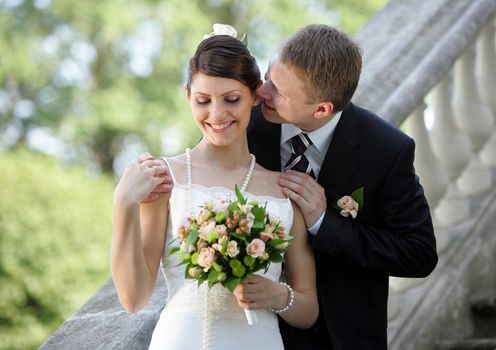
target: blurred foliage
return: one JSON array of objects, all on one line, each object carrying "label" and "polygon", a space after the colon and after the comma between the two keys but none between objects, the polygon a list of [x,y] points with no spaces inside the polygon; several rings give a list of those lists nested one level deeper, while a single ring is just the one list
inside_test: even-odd
[{"label": "blurred foliage", "polygon": [[[0,349],[34,349],[90,296],[109,275],[110,205],[114,181],[109,178],[113,172],[119,173],[127,162],[146,149],[155,155],[177,153],[198,140],[199,133],[193,123],[182,87],[187,62],[204,34],[210,32],[213,22],[234,24],[240,34],[248,33],[250,48],[263,69],[284,38],[307,23],[328,23],[352,33],[359,29],[387,0],[169,0],[165,1],[151,0],[132,1],[120,0],[0,0],[0,225]],[[52,154],[54,158],[39,154]]]},{"label": "blurred foliage", "polygon": [[34,155],[23,149],[0,156],[0,167],[2,174],[0,181],[0,327],[0,349],[26,349],[36,347],[103,284],[109,275],[110,224],[111,220],[111,198],[114,181],[106,176],[90,179],[85,169],[78,167],[62,168],[57,160],[47,156]]}]

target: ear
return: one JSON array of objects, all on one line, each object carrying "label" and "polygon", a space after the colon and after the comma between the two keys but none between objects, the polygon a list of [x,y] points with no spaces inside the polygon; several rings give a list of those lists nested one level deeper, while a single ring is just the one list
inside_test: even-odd
[{"label": "ear", "polygon": [[189,102],[190,97],[191,93],[190,95],[190,90],[188,88],[187,84],[184,84],[184,88],[186,95],[186,96]]},{"label": "ear", "polygon": [[334,111],[334,106],[332,102],[321,102],[319,103],[318,103],[315,110],[314,111],[314,117],[318,119],[322,119],[331,116]]},{"label": "ear", "polygon": [[255,106],[259,104],[261,100],[261,97],[259,96],[257,92],[259,88],[263,85],[263,81],[261,80],[260,80],[255,90],[252,94],[253,100],[253,106]]}]

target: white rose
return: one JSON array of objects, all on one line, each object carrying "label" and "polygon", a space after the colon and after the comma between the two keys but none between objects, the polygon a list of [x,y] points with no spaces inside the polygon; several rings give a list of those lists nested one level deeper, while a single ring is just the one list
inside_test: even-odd
[{"label": "white rose", "polygon": [[354,201],[352,197],[348,196],[344,196],[337,201],[337,206],[342,209],[340,213],[342,216],[347,217],[351,215],[354,219],[357,216],[359,208],[359,204],[355,201]]},{"label": "white rose", "polygon": [[239,251],[237,242],[232,240],[233,241],[229,241],[227,245],[227,252],[230,257],[233,258],[239,254]]},{"label": "white rose", "polygon": [[210,232],[215,231],[216,231],[216,228],[215,221],[213,220],[209,222],[201,227],[199,231],[199,235],[203,240],[207,240],[207,237]]}]

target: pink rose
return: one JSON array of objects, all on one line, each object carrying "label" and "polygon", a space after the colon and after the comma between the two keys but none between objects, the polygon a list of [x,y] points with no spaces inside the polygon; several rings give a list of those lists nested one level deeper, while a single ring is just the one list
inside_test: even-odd
[{"label": "pink rose", "polygon": [[200,276],[202,272],[202,269],[198,267],[194,266],[196,267],[191,267],[188,271],[188,273],[191,277],[196,278]]},{"label": "pink rose", "polygon": [[265,243],[260,239],[253,239],[247,247],[246,250],[247,254],[255,258],[259,257],[264,255],[265,249]]},{"label": "pink rose", "polygon": [[198,264],[203,267],[204,267],[204,270],[206,273],[216,259],[215,254],[215,250],[212,248],[208,247],[206,248],[202,248],[200,251],[198,258]]},{"label": "pink rose", "polygon": [[220,237],[226,236],[227,234],[227,228],[226,226],[222,224],[223,225],[217,225],[215,226],[215,230],[216,230]]},{"label": "pink rose", "polygon": [[227,251],[228,255],[232,258],[238,255],[239,254],[239,250],[238,247],[237,242],[232,240],[233,241],[228,242],[227,247]]},{"label": "pink rose", "polygon": [[358,214],[359,206],[357,202],[352,199],[352,197],[348,196],[344,196],[337,201],[337,206],[342,209],[340,213],[342,216],[347,217],[351,214],[352,218],[356,218],[357,214]]},{"label": "pink rose", "polygon": [[197,250],[200,251],[202,249],[207,247],[208,245],[208,244],[205,240],[201,239],[199,241],[198,239],[197,246]]}]

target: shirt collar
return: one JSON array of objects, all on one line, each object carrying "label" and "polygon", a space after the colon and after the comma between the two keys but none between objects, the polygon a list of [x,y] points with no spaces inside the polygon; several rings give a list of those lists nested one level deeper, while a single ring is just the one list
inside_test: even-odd
[{"label": "shirt collar", "polygon": [[[306,132],[312,142],[319,151],[323,154],[325,154],[331,141],[334,131],[341,117],[343,111],[339,111],[329,122],[317,129],[311,132]],[[281,145],[287,142],[293,137],[304,131],[297,127],[292,124],[282,124],[281,129]]]}]

